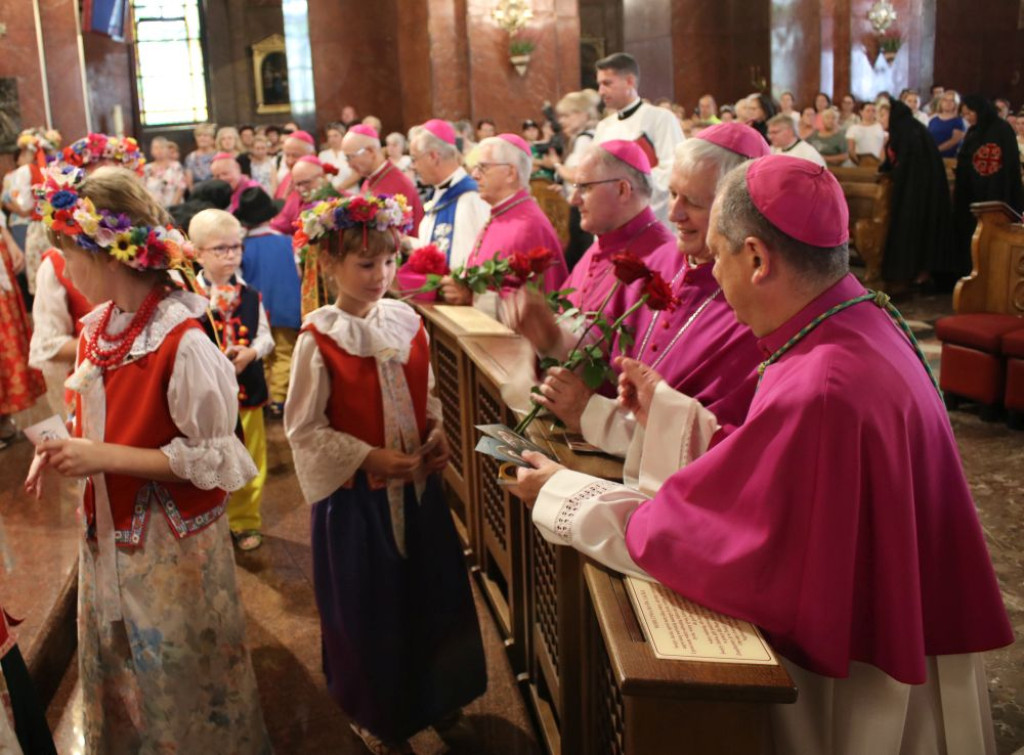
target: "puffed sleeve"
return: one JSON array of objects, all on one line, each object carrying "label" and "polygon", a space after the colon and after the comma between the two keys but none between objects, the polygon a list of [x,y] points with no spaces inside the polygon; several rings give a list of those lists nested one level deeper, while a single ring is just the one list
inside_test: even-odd
[{"label": "puffed sleeve", "polygon": [[29,364],[32,368],[41,369],[46,366],[66,343],[74,339],[74,325],[70,314],[66,291],[59,281],[52,263],[49,258],[44,258],[38,269],[36,276],[36,295],[34,299],[32,309],[33,331],[30,343]]},{"label": "puffed sleeve", "polygon": [[202,489],[219,488],[228,491],[237,490],[257,474],[257,468],[245,447],[235,434],[238,411],[238,388],[233,366],[201,329],[189,329],[181,338],[169,383],[167,395],[171,418],[184,437],[177,437],[160,449],[167,455],[173,473]]},{"label": "puffed sleeve", "polygon": [[314,339],[309,333],[300,333],[292,355],[290,383],[285,405],[284,422],[285,432],[292,450],[297,477],[305,498],[311,503],[325,499],[355,474],[368,454],[374,447],[349,434],[332,429],[326,413],[330,389],[330,381],[326,366]]}]

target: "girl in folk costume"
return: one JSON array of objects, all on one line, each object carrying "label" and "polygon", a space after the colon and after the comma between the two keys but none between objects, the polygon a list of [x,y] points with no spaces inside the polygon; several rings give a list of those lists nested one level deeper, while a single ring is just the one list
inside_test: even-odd
[{"label": "girl in folk costume", "polygon": [[198,291],[209,298],[209,308],[202,324],[207,334],[231,361],[239,384],[238,400],[240,420],[244,442],[259,471],[253,479],[229,497],[227,513],[233,539],[241,551],[252,551],[262,544],[260,507],[267,474],[267,450],[263,411],[269,397],[262,360],[275,349],[269,321],[258,291],[236,278],[243,251],[241,222],[224,210],[208,209],[195,214],[189,225],[189,235],[203,269],[196,278]]},{"label": "girl in folk costume", "polygon": [[[29,355],[29,365],[41,371],[45,378],[49,405],[54,413],[64,415],[71,407],[74,393],[65,389],[64,382],[74,365],[78,340],[82,327],[81,319],[94,307],[71,282],[66,271],[66,260],[59,246],[51,246],[44,230],[42,241],[43,252],[33,278],[35,295],[32,305],[33,330]],[[133,139],[92,133],[68,146],[61,155],[65,164],[82,170],[87,175],[106,165],[120,165],[139,174],[145,162]],[[43,173],[34,182],[42,195]],[[39,222],[37,226],[45,229],[45,223]]]},{"label": "girl in folk costume", "polygon": [[167,269],[184,262],[185,238],[167,223],[169,217],[129,171],[106,166],[85,179],[74,168],[50,169],[38,208],[54,240],[65,252],[70,279],[90,301],[105,302],[85,317],[76,370],[67,383],[76,393],[74,438],[49,440],[39,444],[25,487],[39,496],[42,468],[49,466],[64,476],[85,478],[84,501],[85,531],[80,550],[79,625],[79,674],[84,690],[84,737],[88,753],[163,752],[269,753],[270,749],[244,634],[244,620],[235,583],[234,562],[224,513],[226,492],[238,489],[258,471],[234,432],[237,419],[237,385],[232,365],[207,338],[196,318],[206,312],[206,299],[172,288]]},{"label": "girl in folk costume", "polygon": [[24,266],[24,257],[6,226],[4,214],[0,211],[0,450],[18,433],[11,415],[32,407],[37,398],[45,393],[45,385],[41,374],[28,366],[30,326],[24,303],[15,277],[17,270]]},{"label": "girl in folk costume", "polygon": [[399,232],[408,228],[412,218],[402,196],[364,196],[329,200],[302,214],[302,233],[317,250],[320,267],[337,292],[336,304],[318,308],[307,317],[295,348],[284,422],[304,496],[311,502],[315,587],[321,619],[325,674],[331,695],[354,721],[352,727],[373,753],[412,753],[406,738],[431,725],[449,742],[469,728],[459,708],[484,692],[486,677],[481,639],[462,552],[442,494],[439,475],[450,455],[440,422],[440,403],[433,395],[426,334],[419,316],[406,303],[383,298],[394,276]]}]

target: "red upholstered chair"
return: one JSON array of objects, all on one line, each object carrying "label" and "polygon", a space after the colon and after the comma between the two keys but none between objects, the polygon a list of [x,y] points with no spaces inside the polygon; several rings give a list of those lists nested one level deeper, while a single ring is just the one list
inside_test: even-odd
[{"label": "red upholstered chair", "polygon": [[991,313],[975,313],[949,316],[938,320],[935,327],[937,336],[942,343],[940,386],[945,394],[949,408],[957,408],[960,399],[970,399],[983,405],[983,418],[991,420],[997,418],[999,405],[1002,401],[1005,387],[1006,364],[1002,353],[1003,336],[1024,327],[1024,319],[1011,315]]},{"label": "red upholstered chair", "polygon": [[1024,328],[1005,334],[1002,343],[1002,350],[1006,360],[1006,384],[1004,398],[1004,404],[1008,413],[1007,423],[1014,429],[1024,430]]},{"label": "red upholstered chair", "polygon": [[936,335],[942,343],[940,382],[949,408],[956,408],[962,398],[982,403],[981,418],[994,421],[1000,415],[1005,398],[1007,366],[1003,348],[1004,336],[1024,327],[1024,298],[1020,293],[1024,288],[1024,226],[1013,209],[995,202],[974,204],[971,209],[979,221],[972,243],[972,272],[957,283],[953,299],[955,315],[941,319],[936,324]]}]

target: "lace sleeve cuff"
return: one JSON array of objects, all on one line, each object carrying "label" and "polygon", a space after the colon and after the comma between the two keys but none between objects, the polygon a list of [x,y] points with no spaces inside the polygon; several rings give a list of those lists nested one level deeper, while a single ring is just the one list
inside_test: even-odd
[{"label": "lace sleeve cuff", "polygon": [[308,502],[313,503],[325,499],[355,475],[369,453],[374,447],[350,435],[324,428],[313,433],[306,443],[292,445],[296,473],[304,496]]},{"label": "lace sleeve cuff", "polygon": [[631,513],[646,500],[645,496],[622,485],[569,470],[561,470],[551,477],[541,490],[533,508],[532,521],[545,539],[558,545],[568,545],[599,562],[623,573],[649,579],[648,575],[633,560],[626,547],[625,534]]},{"label": "lace sleeve cuff", "polygon": [[237,437],[231,435],[208,439],[193,439],[178,437],[160,449],[168,458],[172,473],[204,490],[218,488],[229,492],[237,490],[256,475],[258,470],[247,450]]}]

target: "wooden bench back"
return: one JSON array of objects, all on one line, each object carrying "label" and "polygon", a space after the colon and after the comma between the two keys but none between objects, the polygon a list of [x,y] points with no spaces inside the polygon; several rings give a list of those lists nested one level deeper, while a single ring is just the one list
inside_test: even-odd
[{"label": "wooden bench back", "polygon": [[881,271],[885,242],[888,231],[891,200],[891,180],[888,175],[878,173],[877,166],[835,167],[829,167],[840,183],[849,208],[849,227],[851,243],[858,254],[865,262],[867,268],[865,282],[869,286],[881,285]]},{"label": "wooden bench back", "polygon": [[979,221],[972,240],[972,272],[957,283],[952,297],[956,313],[998,313],[1024,316],[1024,227],[1019,216],[1008,206],[1000,202],[973,203],[971,209]]}]

